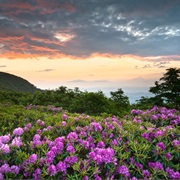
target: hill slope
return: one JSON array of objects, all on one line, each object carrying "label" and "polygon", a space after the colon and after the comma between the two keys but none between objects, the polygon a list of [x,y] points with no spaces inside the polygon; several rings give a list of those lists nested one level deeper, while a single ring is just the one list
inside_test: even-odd
[{"label": "hill slope", "polygon": [[33,93],[38,90],[34,85],[30,83],[26,80],[22,78],[8,73],[2,72],[0,72],[0,91],[11,91],[22,92],[26,92]]}]

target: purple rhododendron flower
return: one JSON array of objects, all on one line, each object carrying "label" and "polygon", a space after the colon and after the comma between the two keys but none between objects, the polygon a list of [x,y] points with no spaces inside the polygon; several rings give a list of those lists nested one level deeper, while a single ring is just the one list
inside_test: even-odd
[{"label": "purple rhododendron flower", "polygon": [[108,123],[106,123],[107,125],[107,129],[108,129],[111,130],[109,129],[114,129],[114,126],[112,124]]},{"label": "purple rhododendron flower", "polygon": [[29,129],[33,126],[31,125],[33,124],[29,123],[25,126]]},{"label": "purple rhododendron flower", "polygon": [[112,133],[110,133],[109,138],[113,138],[114,136],[114,134]]},{"label": "purple rhododendron flower", "polygon": [[22,143],[21,137],[15,137],[12,141],[11,146],[15,146],[19,147],[23,144]]},{"label": "purple rhododendron flower", "polygon": [[164,150],[165,148],[165,146],[163,142],[159,142],[159,144],[158,142],[156,146],[159,147],[160,150]]},{"label": "purple rhododendron flower", "polygon": [[103,141],[99,141],[101,142],[98,142],[97,147],[101,148],[105,148],[105,143]]},{"label": "purple rhododendron flower", "polygon": [[172,158],[171,154],[169,152],[165,154],[165,156],[168,160]]},{"label": "purple rhododendron flower", "polygon": [[8,144],[2,144],[0,147],[0,152],[1,150],[4,154],[8,154],[10,152],[10,148]]},{"label": "purple rhododendron flower", "polygon": [[49,157],[46,159],[46,163],[49,165],[53,163],[54,157]]},{"label": "purple rhododendron flower", "polygon": [[48,140],[46,141],[47,143],[49,148],[52,148],[55,144],[55,142],[53,141]]},{"label": "purple rhododendron flower", "polygon": [[72,145],[68,145],[66,149],[67,152],[70,153],[74,153],[75,151],[74,147]]},{"label": "purple rhododendron flower", "polygon": [[76,132],[71,132],[67,135],[67,139],[71,141],[77,140],[78,138],[78,134],[77,136]]},{"label": "purple rhododendron flower", "polygon": [[77,117],[75,117],[74,120],[77,121],[80,119]]},{"label": "purple rhododendron flower", "polygon": [[35,134],[33,138],[33,141],[40,141],[41,137],[39,134]]},{"label": "purple rhododendron flower", "polygon": [[143,165],[137,162],[135,162],[135,164],[139,169],[143,169]]},{"label": "purple rhododendron flower", "polygon": [[116,172],[123,175],[127,178],[131,176],[130,175],[128,168],[126,166],[122,165],[123,166],[119,166],[116,168]]},{"label": "purple rhododendron flower", "polygon": [[39,178],[40,180],[41,170],[40,168],[36,168],[33,174],[33,178],[38,180]]},{"label": "purple rhododendron flower", "polygon": [[179,146],[180,145],[180,141],[179,141],[175,139],[174,141],[173,139],[173,146]]},{"label": "purple rhododendron flower", "polygon": [[59,142],[61,141],[57,142],[55,146],[56,146],[57,150],[57,153],[60,154],[61,154],[63,149],[64,149],[64,145],[63,142]]},{"label": "purple rhododendron flower", "polygon": [[41,121],[40,125],[43,126],[45,125],[44,121]]},{"label": "purple rhododendron flower", "polygon": [[150,176],[150,172],[147,170],[143,170],[143,176],[145,177],[149,177]]},{"label": "purple rhododendron flower", "polygon": [[54,128],[52,126],[48,126],[47,129],[49,131],[50,131]]},{"label": "purple rhododendron flower", "polygon": [[51,150],[46,153],[47,158],[55,158],[56,154],[57,153]]},{"label": "purple rhododendron flower", "polygon": [[162,120],[167,120],[169,118],[164,114],[162,114],[161,117]]},{"label": "purple rhododendron flower", "polygon": [[62,121],[61,125],[64,126],[66,126],[68,124],[64,121]]},{"label": "purple rhododendron flower", "polygon": [[176,180],[180,179],[180,174],[177,170],[176,172],[172,169],[168,167],[167,167],[165,171],[167,172],[169,177],[175,180],[178,179]]},{"label": "purple rhododendron flower", "polygon": [[66,157],[64,161],[65,162],[67,167],[69,167],[75,163],[79,161],[78,160],[77,156],[69,156],[71,157]]},{"label": "purple rhododendron flower", "polygon": [[91,146],[90,145],[89,141],[83,140],[80,139],[79,142],[79,144],[83,146],[83,147],[87,149]]},{"label": "purple rhododendron flower", "polygon": [[32,154],[28,159],[28,162],[33,164],[34,163],[37,161],[38,157],[36,154]]},{"label": "purple rhododendron flower", "polygon": [[152,115],[151,120],[158,120],[159,117],[156,115]]},{"label": "purple rhododendron flower", "polygon": [[89,154],[89,158],[93,160],[99,165],[104,162],[104,163],[108,164],[106,163],[115,163],[116,159],[114,157],[114,151],[113,149],[109,147],[110,148],[105,149],[101,148],[96,148],[91,152]]},{"label": "purple rhododendron flower", "polygon": [[86,137],[87,135],[87,133],[83,131],[81,131],[79,135],[83,137]]},{"label": "purple rhododendron flower", "polygon": [[114,139],[110,142],[111,145],[118,146],[119,145],[118,142],[118,138]]},{"label": "purple rhododendron flower", "polygon": [[154,135],[156,138],[159,137],[160,137],[164,136],[165,132],[161,130],[157,130]]},{"label": "purple rhododendron flower", "polygon": [[130,180],[139,180],[135,177],[131,177],[133,178],[130,178]]},{"label": "purple rhododendron flower", "polygon": [[57,172],[56,166],[54,165],[50,165],[47,169],[47,171],[50,176],[54,176]]},{"label": "purple rhododendron flower", "polygon": [[53,141],[56,143],[60,142],[64,143],[65,139],[65,137],[63,136],[59,137],[58,137]]},{"label": "purple rhododendron flower", "polygon": [[137,114],[135,109],[132,109],[131,112],[132,115],[136,115]]},{"label": "purple rhododendron flower", "polygon": [[56,154],[58,152],[58,148],[55,146],[53,146],[53,148],[52,146],[50,150],[54,152]]},{"label": "purple rhododendron flower", "polygon": [[43,144],[41,143],[44,143],[40,140],[41,138],[41,136],[39,134],[35,134],[33,138],[33,141],[31,143],[34,149],[36,146]]},{"label": "purple rhododendron flower", "polygon": [[0,174],[0,180],[3,180],[4,178],[4,176],[1,172]]},{"label": "purple rhododendron flower", "polygon": [[148,133],[146,132],[145,131],[142,135],[143,138],[149,141],[151,140]]},{"label": "purple rhododendron flower", "polygon": [[148,165],[150,168],[158,170],[163,170],[163,165],[159,162],[149,162]]},{"label": "purple rhododendron flower", "polygon": [[137,110],[133,109],[132,111],[131,109],[131,114],[134,115],[142,114],[144,112],[141,110]]},{"label": "purple rhododendron flower", "polygon": [[68,118],[69,117],[65,114],[63,114],[62,118],[63,120],[67,120]]},{"label": "purple rhododendron flower", "polygon": [[11,173],[15,174],[19,174],[20,168],[18,166],[14,165],[12,165],[11,168]]},{"label": "purple rhododendron flower", "polygon": [[10,134],[8,135],[0,136],[0,141],[4,144],[8,143],[10,140]]},{"label": "purple rhododendron flower", "polygon": [[94,122],[93,121],[90,125],[94,128],[95,132],[101,131],[102,129],[102,125],[101,127],[100,123]]},{"label": "purple rhododendron flower", "polygon": [[19,136],[23,134],[24,132],[23,128],[19,127],[15,129],[14,128],[13,134],[17,136]]},{"label": "purple rhododendron flower", "polygon": [[99,176],[97,175],[99,174],[95,174],[94,176],[94,180],[101,180],[103,179]]},{"label": "purple rhododendron flower", "polygon": [[56,167],[59,172],[63,172],[66,173],[66,167],[67,169],[66,164],[67,163],[65,163],[61,161],[56,165]]},{"label": "purple rhododendron flower", "polygon": [[7,173],[11,172],[11,168],[10,168],[9,164],[5,163],[7,164],[3,164],[0,168],[0,173]]},{"label": "purple rhododendron flower", "polygon": [[84,180],[88,180],[89,179],[88,176],[85,176],[81,179]]}]

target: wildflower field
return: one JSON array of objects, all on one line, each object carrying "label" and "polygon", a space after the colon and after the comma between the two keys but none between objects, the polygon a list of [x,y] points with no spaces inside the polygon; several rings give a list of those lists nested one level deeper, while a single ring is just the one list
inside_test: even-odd
[{"label": "wildflower field", "polygon": [[0,104],[0,179],[51,179],[84,180],[93,179],[97,180],[106,179],[129,179],[133,180],[140,179],[180,179],[180,112],[174,109],[167,109],[163,107],[154,107],[146,111],[138,110],[133,110],[123,118],[103,114],[100,116],[91,116],[83,114],[72,114],[60,108],[49,106],[40,106],[30,105],[27,107],[5,104]]}]

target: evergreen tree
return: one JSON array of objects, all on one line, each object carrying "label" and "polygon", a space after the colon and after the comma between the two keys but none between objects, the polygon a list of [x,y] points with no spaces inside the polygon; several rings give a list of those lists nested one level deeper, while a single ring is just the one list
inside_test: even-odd
[{"label": "evergreen tree", "polygon": [[167,71],[161,79],[160,77],[160,80],[155,82],[155,86],[150,88],[149,92],[155,94],[155,99],[158,100],[160,101],[158,102],[164,101],[162,102],[170,106],[172,106],[178,108],[180,107],[180,68],[170,68],[165,70],[167,70]]}]

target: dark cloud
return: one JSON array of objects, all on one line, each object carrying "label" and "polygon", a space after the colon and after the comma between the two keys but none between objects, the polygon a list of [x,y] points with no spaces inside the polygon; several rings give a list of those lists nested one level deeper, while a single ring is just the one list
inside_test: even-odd
[{"label": "dark cloud", "polygon": [[46,69],[38,71],[39,72],[48,72],[56,70],[54,69]]},{"label": "dark cloud", "polygon": [[29,0],[25,1],[19,0],[0,0],[0,57],[6,57],[10,58],[23,57],[23,58],[45,56],[51,58],[58,57],[64,54],[79,57],[86,57],[94,53],[130,54],[134,54],[140,56],[161,56],[180,55],[179,47],[180,37],[180,0],[153,0],[149,1],[139,0],[105,0],[101,1],[89,0]]}]

